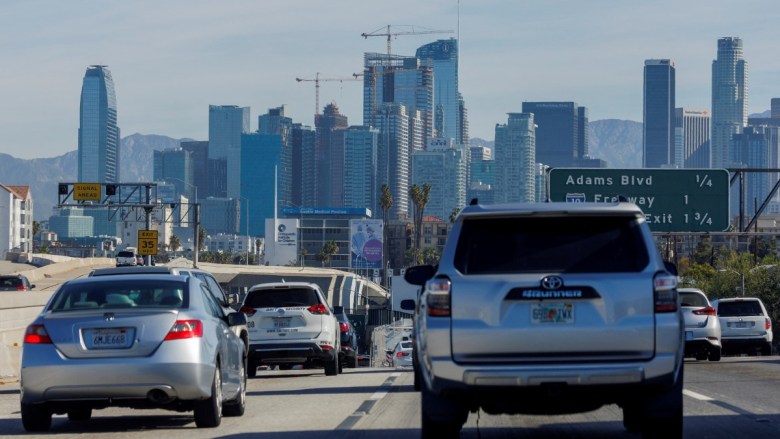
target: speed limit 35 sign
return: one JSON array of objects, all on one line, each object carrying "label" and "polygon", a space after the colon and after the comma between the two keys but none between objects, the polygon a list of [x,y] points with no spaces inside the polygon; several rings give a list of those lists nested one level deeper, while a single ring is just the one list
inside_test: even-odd
[{"label": "speed limit 35 sign", "polygon": [[156,256],[158,253],[158,230],[138,230],[138,253],[141,255],[149,255]]}]

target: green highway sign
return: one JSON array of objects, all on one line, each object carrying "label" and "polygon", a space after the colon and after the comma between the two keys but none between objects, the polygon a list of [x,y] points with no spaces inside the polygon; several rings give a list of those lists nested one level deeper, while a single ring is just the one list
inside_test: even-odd
[{"label": "green highway sign", "polygon": [[614,169],[592,168],[553,168],[549,173],[549,201],[582,202],[617,202],[621,195],[641,208],[652,231],[657,232],[713,232],[726,230],[729,225],[729,175],[726,169]]}]

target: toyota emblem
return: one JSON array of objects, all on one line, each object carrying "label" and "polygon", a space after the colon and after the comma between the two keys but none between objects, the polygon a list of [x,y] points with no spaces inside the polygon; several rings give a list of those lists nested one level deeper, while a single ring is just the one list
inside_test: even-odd
[{"label": "toyota emblem", "polygon": [[541,285],[544,289],[551,290],[556,290],[563,286],[563,279],[558,276],[547,276],[542,279]]}]

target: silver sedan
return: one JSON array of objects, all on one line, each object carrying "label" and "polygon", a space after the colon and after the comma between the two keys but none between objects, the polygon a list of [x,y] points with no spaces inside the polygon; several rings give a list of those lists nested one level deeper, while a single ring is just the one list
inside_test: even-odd
[{"label": "silver sedan", "polygon": [[230,330],[231,326],[247,324],[242,313],[226,314],[197,278],[169,275],[129,275],[78,279],[67,282],[53,295],[41,313],[26,330],[22,354],[21,375],[21,415],[24,428],[29,431],[44,431],[50,428],[53,414],[67,414],[69,419],[83,421],[91,418],[93,410],[114,406],[138,408],[159,408],[177,411],[193,411],[197,427],[217,427],[223,416],[240,416],[244,414],[246,395],[246,355],[243,342]]}]

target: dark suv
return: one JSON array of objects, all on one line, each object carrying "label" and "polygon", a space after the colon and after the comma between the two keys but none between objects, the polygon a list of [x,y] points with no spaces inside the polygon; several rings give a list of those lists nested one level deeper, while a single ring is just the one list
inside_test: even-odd
[{"label": "dark suv", "polygon": [[[662,260],[642,211],[632,203],[543,203],[535,204],[469,205],[457,216],[438,265],[407,268],[405,279],[411,284],[424,286],[415,316],[416,367],[422,380],[422,437],[456,436],[471,410],[495,414],[561,414],[590,411],[611,403],[622,407],[626,430],[667,438],[683,437],[683,403],[684,325],[678,302],[676,269]],[[404,309],[415,309],[414,300],[401,302]]]},{"label": "dark suv", "polygon": [[344,312],[343,307],[339,306],[334,306],[334,313],[339,323],[341,338],[340,369],[344,366],[351,368],[356,368],[358,365],[357,350],[357,335],[347,316]]}]

